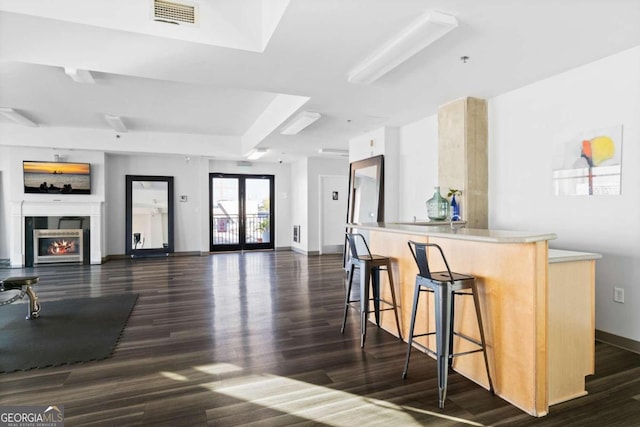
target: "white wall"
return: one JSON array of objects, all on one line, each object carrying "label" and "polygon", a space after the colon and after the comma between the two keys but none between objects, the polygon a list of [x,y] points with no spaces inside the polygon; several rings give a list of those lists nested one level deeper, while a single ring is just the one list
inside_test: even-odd
[{"label": "white wall", "polygon": [[[489,100],[489,227],[497,229],[554,232],[559,236],[549,247],[600,253],[604,258],[596,262],[596,329],[640,342],[640,221],[640,192],[637,188],[640,181],[640,169],[636,164],[640,159],[640,46],[633,49],[578,68]],[[557,146],[577,133],[622,124],[623,128],[622,196],[589,196],[557,197],[552,194],[551,176],[552,156]],[[433,115],[405,126],[400,129],[399,217],[404,220],[427,217],[424,202],[432,195],[437,180],[437,116]],[[613,286],[625,288],[625,304],[613,302]]]},{"label": "white wall", "polygon": [[[320,190],[319,194],[320,202],[319,206],[320,213],[319,234],[319,248],[321,254],[332,253],[342,253],[345,241],[345,224],[347,216],[348,184],[348,175],[343,175],[339,176],[333,175],[320,175],[318,179],[320,182],[319,186]],[[333,197],[334,192],[337,192],[338,197],[336,201]]]},{"label": "white wall", "polygon": [[385,128],[383,127],[351,139],[349,142],[349,162],[352,162],[379,155],[384,155]]},{"label": "white wall", "polygon": [[[105,165],[104,153],[95,151],[73,150],[56,150],[48,148],[14,147],[7,147],[9,163],[7,169],[9,180],[8,200],[17,201],[23,200],[30,201],[40,201],[48,199],[64,200],[99,201],[104,201],[105,197]],[[58,154],[63,162],[85,162],[91,164],[91,195],[42,194],[25,194],[23,183],[23,160],[46,161],[54,161],[54,154]]]},{"label": "white wall", "polygon": [[[318,254],[320,250],[320,239],[319,235],[320,229],[320,175],[348,176],[349,168],[349,161],[345,158],[307,158],[294,163],[291,168],[292,192],[291,208],[292,216],[292,225],[300,225],[301,242],[297,243],[293,242],[291,237],[291,245],[293,249],[310,254]],[[346,208],[343,215],[346,219]],[[292,236],[292,230],[290,226],[290,236]]]},{"label": "white wall", "polygon": [[[117,135],[113,131],[79,128],[54,128],[43,126],[34,128],[2,123],[0,127],[0,163],[2,203],[0,207],[0,258],[9,257],[9,211],[8,200],[30,200],[29,196],[39,199],[50,196],[22,194],[22,160],[53,160],[54,152],[61,155],[68,161],[90,162],[92,166],[92,195],[62,195],[56,199],[67,200],[104,201],[103,229],[106,237],[103,241],[102,254],[124,254],[124,174],[143,174],[146,169],[150,175],[167,175],[165,162],[175,163],[184,162],[184,153],[189,153],[192,160],[189,172],[179,172],[180,176],[198,177],[183,180],[175,188],[176,194],[195,194],[187,204],[176,205],[176,221],[186,218],[187,222],[176,224],[176,250],[208,250],[208,232],[200,234],[200,230],[208,230],[208,161],[199,160],[199,156],[224,155],[238,155],[241,138],[183,134],[134,132]],[[123,165],[127,160],[116,161],[114,171],[109,174],[105,173],[107,152],[129,153],[137,164],[129,166]],[[142,155],[135,151],[140,146],[153,146],[158,156]],[[198,221],[191,222],[190,209],[197,213]],[[207,201],[202,216],[199,211],[202,199]],[[77,150],[78,146],[87,146],[90,150]],[[162,155],[168,155],[164,160],[158,160]],[[122,160],[128,155],[120,154]]]},{"label": "white wall", "polygon": [[[190,156],[188,163],[184,156],[155,156],[109,155],[109,174],[112,185],[108,192],[108,199],[114,201],[110,205],[109,218],[116,218],[115,222],[110,221],[110,254],[124,254],[125,176],[126,174],[174,176],[175,209],[174,214],[174,243],[176,252],[209,252],[209,173],[269,174],[275,176],[275,191],[274,210],[276,219],[274,244],[276,248],[289,246],[290,212],[289,198],[290,186],[290,165],[264,162],[254,162],[251,167],[238,167],[237,162],[213,160]],[[181,194],[187,196],[187,202],[179,202]]]},{"label": "white wall", "polygon": [[[197,162],[204,161],[194,157],[187,163],[184,156],[149,156],[107,154],[106,218],[107,224],[107,255],[120,255],[125,254],[125,246],[129,240],[125,234],[126,175],[174,176],[174,248],[176,252],[185,252],[200,251],[200,225],[201,199],[199,195],[201,180],[198,174]],[[187,195],[189,200],[185,203],[179,202],[179,195]]]},{"label": "white wall", "polygon": [[413,221],[414,217],[420,221],[427,221],[426,201],[433,196],[434,187],[438,185],[438,126],[437,115],[433,115],[400,128],[399,171],[398,187],[399,199],[399,220],[403,222]]},{"label": "white wall", "polygon": [[[239,169],[236,162],[211,161],[191,155],[187,163],[185,156],[165,155],[106,154],[100,151],[60,150],[43,148],[0,146],[0,259],[9,258],[9,200],[39,200],[48,199],[104,201],[104,237],[102,253],[108,255],[120,255],[125,253],[126,238],[125,233],[125,175],[174,176],[174,243],[176,252],[209,252],[208,172],[275,174],[276,196],[275,207],[276,217],[275,247],[289,247],[291,242],[290,169],[289,164],[263,163],[254,163],[252,168]],[[53,160],[54,153],[61,155],[65,161],[92,163],[92,195],[54,195],[24,194],[22,187],[22,160]],[[186,195],[188,202],[179,202],[179,195]]]},{"label": "white wall", "polygon": [[[551,247],[580,250],[600,253],[605,257],[596,263],[596,327],[600,330],[640,341],[640,227],[640,194],[638,187],[640,180],[640,68],[640,46],[495,98],[489,101],[489,172],[489,227],[504,229],[526,229],[557,232],[558,239],[549,243]],[[578,133],[623,124],[622,196],[587,196],[557,197],[552,195],[551,176],[551,157],[556,147]],[[613,302],[613,286],[624,288],[626,301],[622,304]]]},{"label": "white wall", "polygon": [[[348,176],[349,166],[348,159],[339,157],[335,158],[312,158],[308,158],[308,186],[307,190],[308,214],[308,222],[309,232],[307,237],[308,241],[307,252],[320,252],[320,227],[321,218],[320,214],[321,210],[320,203],[321,192],[319,175]],[[346,218],[346,207],[340,221],[335,227],[340,227],[344,232],[344,225]]]},{"label": "white wall", "polygon": [[[289,231],[291,244],[292,249],[304,252],[308,251],[309,234],[308,221],[308,173],[308,159],[303,159],[291,164],[291,226]],[[300,226],[300,242],[293,242],[293,235],[292,226]]]},{"label": "white wall", "polygon": [[384,155],[384,222],[394,222],[399,220],[399,185],[400,163],[399,158],[400,154],[400,129],[396,127],[383,127],[363,135],[353,138],[349,142],[349,161],[352,162],[380,155]]},{"label": "white wall", "polygon": [[[296,247],[304,252],[318,253],[319,249],[319,174],[348,176],[348,160],[340,158],[319,158],[301,161],[293,165],[267,162],[254,162],[250,168],[237,167],[237,162],[212,160],[191,155],[188,162],[184,155],[165,154],[155,155],[121,154],[107,154],[102,151],[71,150],[34,147],[39,137],[52,144],[64,138],[59,128],[56,132],[29,135],[27,146],[20,147],[0,145],[0,236],[0,258],[9,258],[9,200],[41,200],[45,198],[67,200],[79,199],[104,202],[103,228],[104,234],[102,253],[106,255],[123,255],[128,240],[125,234],[126,175],[174,176],[174,246],[176,252],[207,252],[209,248],[209,172],[259,174],[270,174],[275,176],[275,193],[274,207],[276,218],[274,243],[276,248],[287,248],[295,246],[292,241],[292,224],[302,225],[302,243]],[[61,155],[65,161],[89,162],[92,166],[92,195],[55,195],[24,194],[22,187],[22,160],[53,160],[54,153]],[[179,202],[179,195],[187,195],[188,202]]]},{"label": "white wall", "polygon": [[[10,258],[10,201],[49,201],[59,203],[78,201],[87,202],[105,202],[105,153],[94,151],[53,149],[49,148],[39,148],[16,146],[0,146],[0,196],[2,200],[0,204],[0,259]],[[48,161],[53,161],[55,153],[61,157],[60,161],[91,163],[91,195],[63,194],[25,194],[23,182],[23,160]],[[5,127],[2,133],[3,140],[11,137],[10,127]],[[105,253],[105,245],[103,240],[101,251]]]},{"label": "white wall", "polygon": [[7,259],[10,257],[9,248],[9,239],[8,226],[10,211],[8,201],[8,195],[10,190],[9,181],[9,148],[7,147],[0,146],[0,259]]}]

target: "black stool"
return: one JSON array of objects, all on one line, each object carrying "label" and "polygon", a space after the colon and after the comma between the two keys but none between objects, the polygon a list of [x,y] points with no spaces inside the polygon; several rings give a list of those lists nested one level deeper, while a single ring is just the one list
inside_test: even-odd
[{"label": "black stool", "polygon": [[26,293],[29,298],[29,302],[28,313],[26,319],[38,318],[40,313],[40,306],[37,295],[32,286],[38,283],[40,277],[34,276],[28,276],[24,277],[10,277],[0,281],[0,292],[15,290],[22,291],[12,298],[2,303],[1,305],[9,304],[23,297]]},{"label": "black stool", "polygon": [[[360,301],[361,330],[361,347],[364,347],[368,317],[370,312],[369,301],[373,299],[376,325],[380,327],[380,311],[394,310],[395,318],[399,338],[402,339],[393,280],[391,270],[391,263],[390,258],[378,255],[372,255],[363,235],[358,233],[346,233],[351,254],[350,263],[350,268],[348,276],[348,283],[345,300],[345,309],[341,332],[344,333],[348,311],[352,303]],[[388,275],[392,300],[393,301],[389,302],[380,298],[380,279],[379,274],[381,270],[386,270]],[[356,268],[360,268],[360,300],[351,300],[351,291],[354,272]],[[362,242],[366,251],[366,255],[358,253],[358,242]],[[386,304],[387,308],[380,308],[380,303]],[[370,284],[372,290],[373,298],[370,298]]]},{"label": "black stool", "polygon": [[[446,396],[448,370],[451,366],[454,357],[477,352],[483,352],[490,390],[493,394],[493,386],[489,370],[484,333],[475,280],[473,276],[456,273],[451,271],[441,248],[437,244],[421,243],[409,241],[408,245],[419,269],[419,273],[416,277],[413,306],[405,365],[402,377],[406,379],[413,341],[413,338],[436,334],[436,351],[419,343],[415,345],[436,357],[439,395],[439,407],[443,409]],[[455,296],[473,296],[474,303],[481,340],[480,342],[454,331],[454,302]],[[414,334],[415,321],[419,298],[421,292],[432,292],[434,296],[436,331],[419,334]],[[437,248],[448,271],[430,272],[427,257],[427,246]],[[468,351],[457,353],[453,353],[453,338],[454,334],[474,344],[479,348]]]}]

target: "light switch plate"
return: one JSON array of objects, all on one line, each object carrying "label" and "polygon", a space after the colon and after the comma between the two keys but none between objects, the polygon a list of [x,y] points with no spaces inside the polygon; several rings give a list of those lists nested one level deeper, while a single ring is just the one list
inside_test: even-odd
[{"label": "light switch plate", "polygon": [[620,303],[624,303],[624,290],[623,288],[615,287],[614,290],[614,301]]}]

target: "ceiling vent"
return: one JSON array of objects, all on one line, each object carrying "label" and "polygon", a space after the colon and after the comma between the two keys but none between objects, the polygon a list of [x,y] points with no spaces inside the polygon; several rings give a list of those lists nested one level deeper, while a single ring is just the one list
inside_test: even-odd
[{"label": "ceiling vent", "polygon": [[177,2],[162,0],[153,0],[153,19],[156,21],[180,25],[181,24],[196,25],[198,12],[197,5],[184,2]]}]

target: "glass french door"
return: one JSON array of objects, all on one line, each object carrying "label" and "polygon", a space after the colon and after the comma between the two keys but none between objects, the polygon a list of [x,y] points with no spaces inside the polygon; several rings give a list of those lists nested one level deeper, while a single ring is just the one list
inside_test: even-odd
[{"label": "glass french door", "polygon": [[250,175],[210,173],[210,251],[250,250],[255,249],[273,249],[274,221],[273,213],[274,175]]}]

